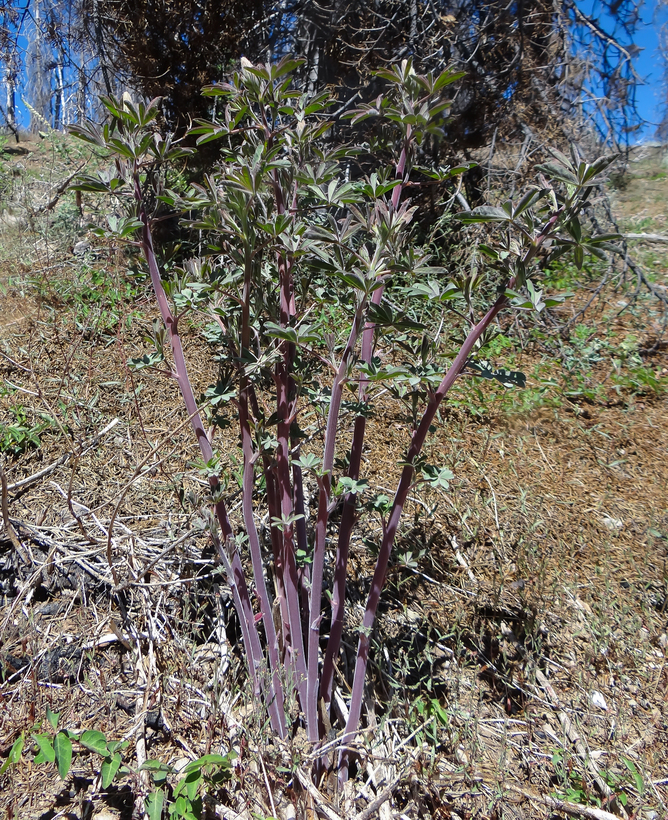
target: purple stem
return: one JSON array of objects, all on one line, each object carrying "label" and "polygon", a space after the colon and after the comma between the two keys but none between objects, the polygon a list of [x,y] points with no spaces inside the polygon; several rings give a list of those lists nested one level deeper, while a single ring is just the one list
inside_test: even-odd
[{"label": "purple stem", "polygon": [[[248,376],[242,371],[240,383],[239,400],[239,420],[244,461],[242,484],[242,512],[249,542],[249,548],[257,593],[260,600],[261,615],[264,622],[265,633],[272,677],[273,697],[280,720],[283,737],[286,730],[283,689],[280,677],[280,663],[277,638],[271,603],[267,590],[260,544],[253,511],[254,477],[254,466],[257,456],[253,449],[249,412],[249,394],[256,401],[256,396],[252,390]],[[252,286],[253,258],[247,246],[245,256],[242,308],[241,343],[242,349],[249,349],[251,336],[250,309]]]},{"label": "purple stem", "polygon": [[317,698],[319,689],[318,666],[318,649],[320,633],[320,624],[322,616],[320,607],[322,591],[324,560],[324,550],[328,513],[328,494],[324,477],[319,479],[318,512],[315,534],[315,543],[311,582],[311,595],[308,630],[308,662],[306,711],[308,738],[310,742],[316,743],[320,740],[317,704]]},{"label": "purple stem", "polygon": [[[168,336],[174,359],[174,377],[178,385],[204,461],[209,463],[214,454],[203,424],[189,378],[183,349],[178,330],[178,320],[172,313],[163,287],[154,249],[148,218],[144,207],[138,170],[134,172],[134,194],[142,224],[142,249],[148,265],[153,288]],[[249,669],[256,691],[259,687],[259,675],[264,659],[258,632],[254,620],[251,601],[242,566],[236,549],[230,562],[224,552],[226,544],[233,540],[233,533],[225,505],[222,499],[214,505],[224,541],[218,546],[222,561],[230,568],[232,575],[228,573],[246,647]],[[270,687],[267,707],[273,729],[282,737],[284,736],[283,720],[277,708],[275,692]],[[211,476],[208,481],[214,491],[220,487],[217,476]]]},{"label": "purple stem", "polygon": [[[265,453],[262,457],[263,461],[263,469],[266,483],[267,505],[270,518],[270,533],[274,563],[274,577],[276,593],[279,603],[284,646],[289,645],[289,627],[285,594],[283,582],[282,553],[282,535],[279,529],[271,523],[271,519],[280,517],[280,507],[277,497],[275,470],[270,456]],[[253,385],[249,383],[248,392],[251,408],[255,418],[259,419],[261,415],[257,398]]]},{"label": "purple stem", "polygon": [[[501,295],[483,318],[470,332],[455,359],[428,404],[420,424],[413,435],[387,524],[384,530],[383,538],[373,577],[359,638],[349,716],[341,743],[345,745],[351,742],[358,727],[362,705],[371,634],[395,536],[414,472],[413,464],[421,450],[439,405],[462,370],[477,341],[507,302],[505,295]],[[348,765],[348,752],[342,751],[339,760],[339,779],[341,784],[347,779]]]},{"label": "purple stem", "polygon": [[[291,371],[295,350],[294,344],[283,341],[283,360],[276,364],[275,377],[277,396],[277,436],[278,444],[276,458],[277,493],[283,520],[288,521],[292,518],[294,511],[290,471],[290,426],[292,421],[291,392],[294,388]],[[285,523],[282,529],[282,558],[283,576],[290,633],[290,644],[286,649],[290,650],[295,679],[294,683],[303,710],[306,711],[306,683],[307,675],[299,596],[299,584],[295,556],[293,523]],[[279,255],[278,264],[280,288],[280,322],[282,327],[288,327],[295,310],[290,261]],[[277,211],[284,212],[280,187],[276,184]]]},{"label": "purple stem", "polygon": [[[295,353],[294,343],[282,342],[283,360],[276,365],[275,378],[277,393],[277,439],[276,468],[277,496],[284,521],[290,519],[294,514],[293,493],[290,475],[290,427],[294,410],[294,395],[295,387],[292,371]],[[307,675],[304,640],[300,607],[300,582],[296,564],[294,540],[294,525],[290,523],[283,525],[281,562],[289,628],[289,643],[286,642],[286,651],[290,654],[294,683],[302,708],[306,713],[307,691]],[[292,259],[278,252],[278,263],[280,298],[280,325],[287,328],[296,311],[292,274]],[[285,212],[285,200],[278,173],[274,170],[272,183],[277,211],[280,215]],[[271,146],[273,138],[263,111],[262,113],[268,145]]]},{"label": "purple stem", "polygon": [[[507,303],[504,286],[502,293],[478,324],[472,328],[437,390],[431,397],[418,428],[414,431],[388,520],[386,524],[367,602],[359,639],[352,690],[349,716],[341,743],[345,745],[351,742],[359,724],[370,644],[370,640],[378,605],[399,523],[411,484],[414,471],[413,464],[420,453],[438,408],[464,367],[478,340]],[[552,215],[535,240],[523,260],[525,268],[535,256],[561,215],[562,209]],[[339,782],[341,786],[347,780],[349,752],[345,750],[339,754]],[[513,287],[515,280],[513,275],[506,287]]]},{"label": "purple stem", "polygon": [[244,462],[242,485],[242,511],[249,543],[249,548],[257,592],[260,600],[260,605],[266,638],[271,671],[272,692],[280,722],[279,737],[284,738],[286,731],[283,689],[279,673],[280,665],[278,650],[278,643],[271,604],[268,594],[265,580],[261,549],[253,512],[254,466],[257,455],[253,451],[248,415],[247,397],[242,387],[239,406],[239,419],[241,431]]},{"label": "purple stem", "polygon": [[[295,513],[301,517],[296,522],[297,546],[304,556],[308,554],[308,542],[306,524],[306,515],[302,469],[293,462],[292,469]],[[311,582],[308,562],[302,565],[298,567],[298,583],[302,620],[302,630],[305,635],[308,631],[309,597]],[[298,452],[296,440],[291,439],[292,453]],[[308,663],[308,641],[305,647]]]},{"label": "purple stem", "polygon": [[[296,680],[294,681],[303,710],[306,703],[306,680],[307,676],[301,620],[297,572],[294,547],[294,528],[292,523],[283,524],[282,539],[282,563],[284,570],[284,582],[290,632],[290,647]],[[287,369],[281,363],[277,368],[277,399],[279,420],[277,434],[278,441],[277,458],[277,478],[281,512],[284,520],[289,520],[293,514],[292,494],[291,489],[288,440],[290,422],[288,416],[289,411],[287,396]]]},{"label": "purple stem", "polygon": [[274,578],[279,605],[284,648],[289,647],[291,640],[290,636],[287,603],[284,584],[285,569],[283,562],[283,540],[281,530],[271,522],[271,518],[280,518],[280,505],[277,495],[277,486],[274,466],[268,457],[263,456],[263,466],[265,473],[268,512],[270,517],[270,534],[274,559]]},{"label": "purple stem", "polygon": [[[348,492],[344,498],[335,563],[331,603],[332,617],[331,627],[320,680],[320,695],[328,707],[331,702],[334,670],[340,647],[343,630],[347,573],[350,540],[355,521],[356,495]],[[359,478],[366,424],[366,416],[358,416],[355,420],[348,474],[354,480]],[[364,363],[370,363],[373,349],[374,324],[367,321],[362,336],[362,345],[361,358]],[[358,398],[361,403],[366,401],[368,379],[364,373],[360,378]],[[384,286],[373,292],[372,304],[379,304],[382,297]]]},{"label": "purple stem", "polygon": [[331,491],[331,480],[343,387],[350,363],[360,332],[366,299],[362,299],[356,311],[346,346],[342,354],[340,364],[333,382],[325,436],[322,470],[323,474],[319,482],[319,501],[313,558],[308,640],[308,666],[306,711],[309,740],[313,742],[319,741],[318,714],[317,707],[320,682],[318,675],[318,649],[320,633],[322,584],[326,546],[326,532],[329,515],[329,499]]},{"label": "purple stem", "polygon": [[[349,493],[344,498],[335,563],[331,604],[332,614],[330,633],[322,669],[320,687],[320,695],[327,707],[331,702],[335,664],[339,652],[343,631],[347,574],[350,542],[355,521],[356,495]],[[354,480],[359,478],[366,426],[366,416],[358,416],[355,421],[348,474]],[[395,169],[395,177],[402,180],[402,184],[396,186],[392,193],[392,207],[397,210],[404,186],[404,179],[413,129],[408,125],[401,153]],[[373,353],[375,330],[375,324],[367,321],[362,336],[361,360],[366,364],[370,364]],[[364,374],[360,377],[358,399],[360,403],[366,403],[368,379]],[[372,294],[372,304],[379,305],[382,300],[384,289],[383,285]]]}]

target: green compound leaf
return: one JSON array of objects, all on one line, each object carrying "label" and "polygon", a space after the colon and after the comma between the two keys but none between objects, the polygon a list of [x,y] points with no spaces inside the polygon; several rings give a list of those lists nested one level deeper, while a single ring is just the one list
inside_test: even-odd
[{"label": "green compound leaf", "polygon": [[511,371],[504,368],[495,369],[486,361],[479,361],[477,362],[469,361],[466,366],[478,376],[484,379],[497,381],[507,388],[517,387],[524,388],[526,385],[526,375],[517,371]]},{"label": "green compound leaf", "polygon": [[449,483],[454,477],[454,473],[447,468],[440,468],[427,464],[423,464],[421,470],[421,475],[423,480],[428,484],[435,488],[440,488],[445,490],[449,489]]},{"label": "green compound leaf", "polygon": [[154,367],[164,361],[164,355],[161,350],[157,350],[143,355],[143,356],[135,358],[130,358],[128,361],[128,366],[133,370],[139,370],[148,367]]},{"label": "green compound leaf", "polygon": [[462,212],[455,215],[458,220],[466,224],[493,222],[511,222],[511,216],[502,208],[487,205],[483,205],[466,212]]}]

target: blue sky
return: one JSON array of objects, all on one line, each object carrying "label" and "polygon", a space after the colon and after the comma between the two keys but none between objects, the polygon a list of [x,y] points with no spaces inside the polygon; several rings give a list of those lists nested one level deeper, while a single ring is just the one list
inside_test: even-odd
[{"label": "blue sky", "polygon": [[654,124],[646,126],[641,135],[640,139],[651,139],[656,126],[661,118],[661,109],[664,77],[663,70],[657,51],[658,43],[657,33],[659,21],[655,21],[656,0],[646,0],[641,9],[642,24],[638,28],[636,40],[636,45],[643,49],[636,61],[636,69],[639,75],[644,79],[646,84],[638,87],[637,96],[639,112],[643,118]]},{"label": "blue sky", "polygon": [[[663,103],[666,96],[663,67],[658,55],[658,27],[662,21],[668,21],[668,10],[664,10],[662,20],[656,20],[656,8],[657,0],[644,0],[640,12],[641,21],[638,26],[636,34],[636,45],[642,50],[635,60],[636,70],[645,83],[638,86],[636,93],[639,113],[648,123],[644,128],[634,134],[634,142],[653,139],[657,124],[661,120]],[[19,95],[17,95],[17,116],[21,124],[27,127],[30,117],[22,102]],[[591,11],[592,6],[600,7],[600,0],[576,0],[584,11]],[[19,40],[19,47],[24,50],[28,42],[23,35]],[[25,0],[16,0],[18,8],[25,6]]]}]

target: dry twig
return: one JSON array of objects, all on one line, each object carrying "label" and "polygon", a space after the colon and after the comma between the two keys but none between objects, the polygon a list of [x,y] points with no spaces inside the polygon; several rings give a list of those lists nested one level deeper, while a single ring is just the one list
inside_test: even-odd
[{"label": "dry twig", "polygon": [[504,783],[503,787],[523,796],[528,799],[538,801],[551,808],[573,816],[578,816],[588,818],[592,820],[620,820],[620,816],[599,808],[590,806],[586,806],[569,802],[548,795],[538,794],[511,784]]},{"label": "dry twig", "polygon": [[24,551],[19,541],[16,533],[9,519],[8,498],[8,487],[5,474],[4,469],[0,467],[1,497],[2,518],[5,531],[22,560],[26,564],[32,563]]}]

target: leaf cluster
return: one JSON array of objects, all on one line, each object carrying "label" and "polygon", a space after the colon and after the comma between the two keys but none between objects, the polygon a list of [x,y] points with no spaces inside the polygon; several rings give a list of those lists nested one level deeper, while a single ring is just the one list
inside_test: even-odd
[{"label": "leaf cluster", "polygon": [[[99,786],[106,791],[116,778],[134,775],[141,771],[148,771],[156,788],[145,799],[145,810],[150,820],[161,820],[165,807],[171,817],[187,820],[200,820],[202,813],[202,794],[206,791],[215,791],[232,776],[232,767],[236,754],[230,751],[227,755],[209,754],[188,763],[179,773],[179,780],[172,788],[167,779],[176,772],[174,768],[157,760],[147,760],[137,769],[133,769],[123,758],[122,753],[129,747],[129,741],[110,741],[101,731],[89,730],[78,733],[58,728],[60,713],[53,713],[47,706],[46,721],[53,732],[34,731],[30,736],[37,748],[33,761],[33,765],[54,764],[62,781],[66,780],[70,772],[75,747],[97,754],[102,760],[99,766]],[[0,775],[5,773],[10,767],[20,765],[26,742],[25,733],[21,733],[12,746],[8,756],[0,770]]]}]

